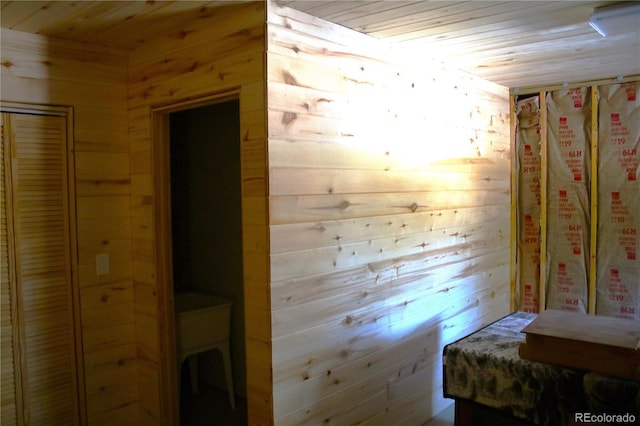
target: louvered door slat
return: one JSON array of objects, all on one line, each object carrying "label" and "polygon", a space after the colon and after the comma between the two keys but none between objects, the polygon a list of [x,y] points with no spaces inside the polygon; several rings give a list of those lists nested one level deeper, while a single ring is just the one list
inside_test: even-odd
[{"label": "louvered door slat", "polygon": [[[63,329],[59,329],[57,330],[50,330],[50,332],[44,335],[32,336],[31,347],[33,351],[43,351],[47,350],[52,347],[54,347],[62,341],[63,343],[67,332]],[[64,346],[64,343],[61,344]]]}]

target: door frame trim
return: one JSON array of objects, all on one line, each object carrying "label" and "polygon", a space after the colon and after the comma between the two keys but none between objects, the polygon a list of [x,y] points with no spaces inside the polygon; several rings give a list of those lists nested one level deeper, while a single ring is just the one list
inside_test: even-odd
[{"label": "door frame trim", "polygon": [[155,263],[155,271],[157,291],[158,326],[158,343],[159,399],[161,424],[172,425],[179,424],[179,397],[177,390],[179,375],[176,362],[175,343],[176,339],[175,332],[173,286],[172,279],[173,275],[171,233],[170,146],[170,137],[169,118],[172,113],[240,99],[240,88],[195,98],[190,98],[166,104],[151,107],[151,166],[153,189],[153,200]]}]

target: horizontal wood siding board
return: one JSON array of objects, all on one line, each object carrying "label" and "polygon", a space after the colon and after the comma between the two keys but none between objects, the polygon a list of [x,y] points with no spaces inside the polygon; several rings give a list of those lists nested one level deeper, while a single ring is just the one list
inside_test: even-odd
[{"label": "horizontal wood siding board", "polygon": [[[308,168],[349,169],[383,171],[389,171],[404,170],[409,164],[413,170],[447,169],[472,170],[479,166],[497,164],[505,160],[501,158],[480,158],[476,155],[449,160],[445,163],[434,161],[427,157],[417,158],[410,162],[405,159],[397,152],[389,147],[382,146],[378,149],[365,149],[366,142],[346,144],[296,139],[292,140],[269,138],[269,150],[271,157],[270,165],[275,168],[287,167],[296,168]],[[478,144],[483,145],[489,141],[481,134],[477,135],[474,132],[474,139]],[[496,151],[505,149],[494,141]]]},{"label": "horizontal wood siding board", "polygon": [[75,43],[60,39],[50,37],[36,36],[30,33],[12,30],[2,27],[3,46],[13,46],[18,50],[22,52],[29,53],[35,57],[51,55],[56,58],[79,61],[81,63],[98,63],[104,66],[110,65],[122,72],[126,72],[122,65],[127,63],[127,53],[123,50],[88,44],[86,43]]},{"label": "horizontal wood siding board", "polygon": [[121,102],[121,97],[127,95],[125,90],[118,91],[110,87],[97,85],[79,88],[77,82],[58,81],[55,85],[51,85],[45,80],[35,80],[27,78],[16,78],[8,73],[3,72],[1,76],[3,99],[15,102],[27,102],[39,99],[44,103],[66,105],[83,105],[92,104],[96,99],[100,99],[105,102],[118,104],[117,103]]},{"label": "horizontal wood siding board", "polygon": [[509,182],[504,175],[504,163],[502,167],[496,166],[479,166],[471,168],[443,167],[439,170],[373,171],[288,168],[271,168],[269,178],[271,196],[349,194],[434,191],[457,191],[496,189],[509,189]]},{"label": "horizontal wood siding board", "polygon": [[[365,51],[364,55],[370,54],[374,51],[373,56],[380,54],[380,50],[383,45],[381,42],[370,37],[338,25],[330,24],[326,21],[288,7],[284,7],[273,4],[268,8],[267,17],[268,26],[270,31],[278,27],[287,29],[287,38],[291,38],[298,34],[303,36],[307,39],[316,39],[323,42],[343,46],[344,49],[353,49],[354,53]],[[280,44],[276,42],[269,43],[269,49],[270,47]]]},{"label": "horizontal wood siding board", "polygon": [[[193,73],[197,70],[208,71],[215,75],[218,69],[217,62],[221,58],[232,58],[237,55],[238,46],[243,46],[244,53],[257,50],[263,43],[263,28],[259,25],[255,25],[245,29],[241,29],[234,33],[217,38],[210,38],[214,35],[209,35],[207,39],[203,39],[197,44],[189,45],[188,50],[198,50],[198,54],[194,55],[190,52],[184,55],[185,48],[167,49],[162,56],[141,63],[133,69],[129,76],[130,84],[150,83],[163,80],[163,76],[169,76],[175,79],[176,75]],[[211,62],[205,62],[205,58],[211,58]]]},{"label": "horizontal wood siding board", "polygon": [[503,205],[486,205],[477,207],[457,207],[457,208],[382,216],[367,217],[341,220],[334,220],[285,224],[271,226],[271,253],[309,249],[331,246],[336,247],[341,244],[362,241],[368,241],[386,237],[392,232],[395,237],[402,237],[413,234],[470,225],[494,220],[503,216]]},{"label": "horizontal wood siding board", "polygon": [[430,231],[402,236],[390,236],[386,238],[341,244],[338,240],[335,246],[277,254],[271,255],[271,276],[274,281],[317,274],[323,272],[327,273],[364,264],[369,264],[382,261],[401,258],[405,256],[422,256],[427,257],[431,255],[441,256],[452,254],[466,245],[476,245],[492,241],[498,241],[509,235],[508,222],[505,226],[503,219],[470,226],[452,227],[448,229]]},{"label": "horizontal wood siding board", "polygon": [[138,404],[126,404],[122,406],[101,414],[97,414],[93,416],[93,424],[100,426],[108,426],[117,423],[122,426],[133,426],[143,424],[139,419],[138,413],[139,409]]},{"label": "horizontal wood siding board", "polygon": [[[264,5],[259,2],[242,2],[221,7],[203,8],[182,21],[168,19],[168,21],[157,23],[164,28],[164,36],[150,38],[145,40],[139,47],[134,49],[130,58],[130,65],[133,70],[142,64],[154,61],[167,56],[167,52],[186,51],[190,49],[196,52],[201,52],[205,46],[211,45],[215,46],[219,41],[231,36],[237,37],[234,42],[236,48],[245,44],[248,29],[256,27],[264,28]],[[227,45],[227,49],[232,47]]]},{"label": "horizontal wood siding board", "polygon": [[64,59],[48,56],[44,52],[41,58],[34,58],[31,54],[15,49],[9,57],[10,65],[5,65],[5,72],[11,73],[14,78],[42,80],[51,80],[55,85],[55,81],[68,82],[81,85],[86,84],[104,86],[113,90],[122,90],[125,73],[113,73],[113,66],[99,63],[86,63],[81,68],[76,66],[78,59]]},{"label": "horizontal wood siding board", "polygon": [[94,327],[84,332],[84,339],[83,343],[85,354],[88,354],[97,351],[110,350],[115,347],[134,343],[136,340],[134,325],[133,321],[126,323],[119,323],[113,326],[107,324],[105,327]]},{"label": "horizontal wood siding board", "polygon": [[[362,115],[353,110],[343,113],[341,119],[328,118],[286,111],[282,112],[272,110],[269,114],[269,137],[294,141],[315,141],[329,143],[356,143],[376,149],[389,148],[383,152],[394,152],[393,147],[403,148],[397,145],[399,141],[415,143],[416,147],[424,146],[423,152],[430,147],[436,155],[443,147],[435,144],[440,143],[450,143],[460,146],[459,157],[473,158],[492,154],[491,150],[483,153],[478,145],[470,145],[479,141],[503,139],[510,134],[502,129],[482,128],[479,122],[477,126],[459,127],[452,122],[456,117],[415,118],[421,122],[414,122],[413,128],[403,127],[404,120],[394,117],[370,117],[366,112]],[[435,133],[433,129],[434,123],[449,122],[450,127]],[[369,126],[370,120],[379,121],[380,127]],[[477,118],[491,123],[491,116]],[[398,126],[397,134],[392,132],[393,126]],[[423,164],[429,162],[429,158],[425,156]],[[499,145],[496,149],[505,148]]]},{"label": "horizontal wood siding board", "polygon": [[132,107],[148,104],[147,99],[152,98],[158,104],[165,104],[179,100],[202,95],[201,83],[206,83],[210,92],[227,88],[235,88],[248,81],[253,82],[258,81],[262,78],[263,56],[260,46],[255,46],[253,51],[243,52],[227,58],[219,59],[209,63],[197,64],[195,69],[189,73],[186,69],[169,70],[165,71],[152,64],[150,70],[151,75],[141,83],[132,82],[129,93],[129,102]]},{"label": "horizontal wood siding board", "polygon": [[322,195],[275,197],[270,200],[270,218],[273,225],[289,223],[309,222],[402,214],[409,212],[432,211],[448,210],[458,208],[467,208],[491,205],[502,205],[509,200],[509,189],[504,189],[437,192],[430,193],[426,192],[412,193],[408,192],[376,194]]},{"label": "horizontal wood siding board", "polygon": [[85,368],[88,376],[89,375],[100,373],[105,373],[123,367],[131,368],[131,365],[137,366],[137,357],[135,343],[131,341],[131,343],[118,346],[107,352],[93,352],[85,357]]}]

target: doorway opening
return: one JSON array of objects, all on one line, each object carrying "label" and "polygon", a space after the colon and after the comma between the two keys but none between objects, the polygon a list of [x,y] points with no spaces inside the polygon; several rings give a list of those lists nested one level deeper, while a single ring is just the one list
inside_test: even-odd
[{"label": "doorway opening", "polygon": [[[175,311],[167,311],[168,333],[172,342],[166,350],[171,351],[167,359],[174,358],[175,375],[164,384],[174,387],[173,404],[177,405],[181,425],[186,426],[224,420],[225,424],[242,425],[247,424],[243,277],[239,100],[235,97],[211,99],[206,103],[191,104],[165,111],[161,115],[164,165],[158,172],[169,176],[156,177],[156,186],[161,181],[162,191],[156,190],[156,196],[166,194],[160,205],[163,211],[159,221],[165,229],[158,244],[169,267],[162,268],[164,285],[158,287]],[[161,253],[157,262],[163,262]]]}]

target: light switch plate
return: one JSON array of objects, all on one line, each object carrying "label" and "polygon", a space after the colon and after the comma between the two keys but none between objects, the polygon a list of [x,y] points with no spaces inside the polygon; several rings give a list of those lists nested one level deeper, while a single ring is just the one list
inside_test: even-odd
[{"label": "light switch plate", "polygon": [[109,256],[109,254],[105,253],[101,253],[103,254],[97,254],[96,257],[96,275],[108,275],[110,271]]}]

